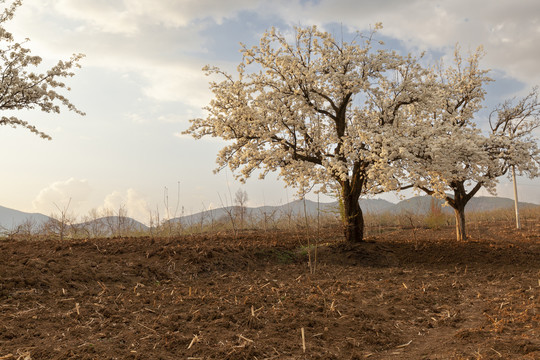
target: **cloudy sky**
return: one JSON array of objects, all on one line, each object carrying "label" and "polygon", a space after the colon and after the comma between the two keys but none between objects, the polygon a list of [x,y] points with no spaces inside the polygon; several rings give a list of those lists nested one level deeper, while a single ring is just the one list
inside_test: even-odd
[{"label": "cloudy sky", "polygon": [[[0,179],[0,205],[24,211],[49,214],[71,201],[70,209],[81,217],[93,208],[115,210],[124,205],[130,215],[146,223],[150,211],[164,213],[165,195],[172,210],[176,207],[179,186],[180,205],[188,213],[221,206],[230,191],[234,194],[241,186],[247,191],[250,205],[278,205],[293,199],[294,192],[272,177],[264,181],[252,178],[244,186],[234,181],[230,173],[213,174],[216,153],[224,144],[214,139],[195,140],[179,134],[188,127],[188,120],[203,115],[201,108],[211,100],[207,79],[200,69],[207,64],[233,69],[240,60],[239,42],[254,46],[263,32],[273,26],[285,32],[294,26],[315,24],[336,35],[365,31],[380,21],[385,26],[380,35],[387,45],[403,53],[418,54],[424,50],[428,59],[436,59],[452,53],[457,42],[465,52],[483,45],[486,52],[483,64],[497,81],[488,87],[487,109],[509,97],[523,95],[540,82],[538,64],[540,51],[540,3],[536,0],[450,0],[445,1],[427,0],[321,0],[317,1],[285,0],[267,1],[252,0],[24,0],[14,19],[5,25],[19,41],[31,39],[26,45],[48,65],[77,53],[86,55],[76,76],[68,81],[72,89],[68,96],[78,108],[86,112],[84,117],[65,111],[55,116],[30,111],[17,114],[52,136],[53,141],[46,141],[23,129],[0,128],[0,145],[2,168]],[[540,204],[540,181],[519,178],[520,199]],[[501,180],[499,195],[512,198],[512,186],[507,180]],[[395,201],[396,197],[390,194],[385,198]]]}]

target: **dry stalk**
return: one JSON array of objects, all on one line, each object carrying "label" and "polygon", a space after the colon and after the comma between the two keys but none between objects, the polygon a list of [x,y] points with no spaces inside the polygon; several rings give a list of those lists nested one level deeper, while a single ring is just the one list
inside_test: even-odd
[{"label": "dry stalk", "polygon": [[412,215],[411,214],[407,214],[407,216],[410,222],[411,226],[413,230],[413,234],[415,247],[415,250],[418,250],[418,242],[416,234],[417,228],[413,221]]},{"label": "dry stalk", "polygon": [[305,332],[303,326],[301,329],[302,343],[303,353],[307,352],[306,351],[305,336]]},{"label": "dry stalk", "polygon": [[17,360],[32,360],[31,356],[29,351],[25,352],[21,352],[19,349],[17,352],[18,355]]},{"label": "dry stalk", "polygon": [[145,287],[145,285],[140,283],[137,283],[135,286],[133,291],[134,291],[135,294],[137,290],[139,287]]},{"label": "dry stalk", "polygon": [[305,197],[304,193],[303,199],[304,219],[305,219],[306,233],[308,245],[307,246],[308,262],[310,273],[310,274],[314,274],[314,270],[311,255],[311,245],[310,240],[309,225],[306,207]]},{"label": "dry stalk", "polygon": [[63,299],[57,300],[57,302],[61,302],[72,301],[76,299],[74,298],[65,298],[67,299]]},{"label": "dry stalk", "polygon": [[489,348],[496,353],[497,353],[497,354],[501,359],[502,355],[502,354],[494,349],[493,348]]},{"label": "dry stalk", "polygon": [[144,325],[140,323],[137,324],[140,325],[142,327],[155,333],[157,332],[156,330]]},{"label": "dry stalk", "polygon": [[248,326],[251,328],[256,328],[260,325],[258,323],[258,319],[256,316],[256,311],[258,311],[262,309],[262,306],[260,309],[256,310],[255,311],[253,304],[251,307],[251,315],[247,322]]},{"label": "dry stalk", "polygon": [[403,348],[409,346],[412,342],[412,340],[407,343],[397,346],[397,348]]},{"label": "dry stalk", "polygon": [[239,339],[243,340],[250,343],[253,343],[254,341],[248,338],[247,338],[240,334],[239,336],[238,334]]},{"label": "dry stalk", "polygon": [[187,348],[188,349],[190,349],[195,343],[200,341],[199,337],[196,335],[195,334],[189,345]]},{"label": "dry stalk", "polygon": [[107,286],[103,283],[99,281],[98,280],[98,284],[102,289],[102,291],[97,295],[100,296],[108,291],[108,290]]},{"label": "dry stalk", "polygon": [[313,269],[314,273],[315,273],[317,269],[318,251],[318,247],[320,240],[320,194],[317,194],[317,235],[315,240],[314,259],[314,264]]}]

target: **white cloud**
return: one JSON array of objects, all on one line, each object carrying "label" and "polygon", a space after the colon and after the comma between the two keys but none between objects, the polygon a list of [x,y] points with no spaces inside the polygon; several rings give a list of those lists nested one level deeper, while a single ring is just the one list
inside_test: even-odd
[{"label": "white cloud", "polygon": [[103,205],[98,208],[99,212],[111,211],[117,213],[121,207],[127,211],[127,216],[128,216],[145,223],[149,216],[149,206],[145,197],[132,188],[130,188],[125,191],[114,191],[106,196],[103,202]]},{"label": "white cloud", "polygon": [[[90,28],[94,28],[100,31],[111,33],[119,33],[130,34],[135,33],[138,29],[136,19],[134,14],[126,8],[124,2],[119,0],[112,1],[108,0],[94,0],[90,1],[84,0],[58,0],[53,2],[54,8],[60,13],[69,18],[86,22]],[[89,30],[83,27],[79,30]]]},{"label": "white cloud", "polygon": [[[215,0],[76,0],[42,0],[37,2],[24,2],[22,7],[18,9],[15,22],[21,22],[16,18],[20,16],[26,17],[27,29],[32,27],[32,22],[28,20],[34,17],[45,14],[50,18],[54,19],[56,34],[62,36],[69,32],[75,32],[81,35],[90,33],[94,35],[98,33],[129,36],[145,36],[149,27],[182,28],[193,31],[196,22],[210,21],[220,24],[226,19],[235,18],[240,11],[256,10],[263,1],[245,0],[232,0],[215,2]],[[61,23],[69,23],[70,29],[62,28]]]},{"label": "white cloud", "polygon": [[192,64],[171,62],[167,64],[155,64],[158,66],[145,66],[140,68],[147,82],[142,91],[150,98],[161,101],[177,101],[199,109],[208,104],[211,94],[208,88],[208,79],[203,73],[201,64]]},{"label": "white cloud", "polygon": [[134,113],[127,113],[123,115],[125,118],[134,123],[141,124],[148,122],[146,117],[141,115],[142,114]]},{"label": "white cloud", "polygon": [[[97,67],[134,75],[133,85],[140,87],[143,94],[154,100],[176,102],[198,109],[207,104],[211,95],[208,89],[208,80],[201,69],[207,63],[198,56],[206,53],[206,40],[200,33],[207,26],[203,23],[189,24],[198,17],[221,19],[235,13],[232,8],[207,4],[202,4],[198,1],[166,1],[134,0],[130,1],[48,0],[42,4],[24,3],[8,26],[18,40],[28,37],[32,39],[27,45],[34,53],[43,57],[46,64],[53,63],[62,58],[66,58],[76,51],[86,55],[82,62],[83,68],[77,72],[85,71],[86,67]],[[237,1],[235,5],[239,8],[251,2]]]},{"label": "white cloud", "polygon": [[33,207],[35,211],[46,214],[58,212],[58,208],[64,210],[69,205],[69,212],[77,213],[82,207],[84,207],[92,190],[92,188],[87,180],[71,178],[64,181],[58,181],[54,182],[42,189],[32,202]]},{"label": "white cloud", "polygon": [[86,24],[85,30],[92,29],[106,33],[134,35],[144,31],[144,27],[150,25],[162,25],[166,27],[186,27],[196,20],[211,19],[217,23],[221,23],[224,19],[236,16],[238,11],[253,9],[257,6],[258,1],[246,0],[218,1],[212,0],[135,0],[125,1],[117,0],[113,1],[107,0],[52,0],[52,5],[58,12],[71,19],[81,21]]},{"label": "white cloud", "polygon": [[423,50],[432,49],[451,51],[456,43],[460,43],[464,51],[476,49],[481,44],[486,50],[485,67],[502,69],[509,75],[531,85],[540,82],[540,75],[537,69],[537,60],[540,56],[540,48],[536,44],[540,43],[540,3],[535,0],[526,0],[518,2],[501,1],[503,2],[458,0],[443,2],[428,1],[424,0],[371,2],[344,0],[322,0],[315,2],[307,2],[302,5],[296,1],[287,6],[274,6],[281,16],[293,24],[299,22],[298,14],[302,14],[301,23],[306,24],[317,24],[322,25],[332,23],[342,24],[351,29],[366,29],[377,22],[383,22],[384,28],[382,34],[401,40],[409,47]]},{"label": "white cloud", "polygon": [[184,122],[189,119],[193,118],[197,116],[197,113],[191,110],[187,110],[184,114],[171,114],[171,113],[158,116],[157,120],[161,122],[168,123],[180,123]]},{"label": "white cloud", "polygon": [[384,25],[383,34],[403,41],[410,49],[421,50],[435,49],[450,52],[458,41],[465,52],[483,44],[486,50],[485,66],[504,70],[507,74],[531,85],[540,83],[540,74],[537,70],[537,60],[540,54],[540,8],[540,4],[535,0],[524,0],[517,3],[505,2],[456,0],[449,2],[437,2],[424,0],[371,2],[347,0],[323,0],[317,1],[281,0],[274,2],[239,0],[218,2],[211,0],[132,0],[128,1],[84,0],[48,0],[40,2],[25,2],[11,22],[15,25],[17,38],[32,37],[31,48],[36,47],[55,59],[74,52],[82,52],[88,54],[83,66],[100,66],[137,72],[147,80],[143,92],[152,98],[167,101],[180,101],[199,108],[208,98],[207,81],[199,69],[207,63],[203,59],[209,39],[202,35],[208,25],[237,17],[242,12],[252,12],[264,18],[277,17],[292,25],[305,24],[318,24],[333,32],[341,31],[335,24],[341,24],[350,30],[365,30],[380,20]]}]

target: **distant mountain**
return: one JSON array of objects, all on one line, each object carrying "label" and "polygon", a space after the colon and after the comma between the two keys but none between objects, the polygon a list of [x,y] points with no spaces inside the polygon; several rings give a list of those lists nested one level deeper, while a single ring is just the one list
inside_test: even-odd
[{"label": "distant mountain", "polygon": [[[138,221],[128,217],[109,216],[100,218],[95,220],[71,225],[75,229],[90,231],[101,234],[101,236],[111,236],[120,229],[127,229],[145,231],[149,229],[146,225]],[[51,220],[51,217],[38,213],[28,213],[0,206],[0,233],[5,231],[9,232],[17,229],[17,227],[26,224],[32,227],[35,232],[39,227]]]},{"label": "distant mountain", "polygon": [[[514,208],[514,201],[513,199],[498,197],[484,197],[480,196],[478,197],[473,197],[469,202],[466,208],[466,211],[477,212],[488,211],[497,209],[508,208]],[[519,202],[518,204],[519,208],[539,207],[540,205],[535,204],[526,202]]]},{"label": "distant mountain", "polygon": [[[430,212],[431,206],[432,196],[416,196],[411,198],[403,200],[394,205],[390,210],[391,213],[403,213],[408,212],[418,214],[425,214]],[[442,206],[442,212],[449,213],[453,211],[451,207],[443,206],[444,202],[442,199],[434,198],[436,203]],[[467,206],[466,211],[470,210]]]},{"label": "distant mountain", "polygon": [[[287,204],[276,206],[265,206],[250,208],[246,208],[246,217],[263,219],[268,216],[275,219],[282,218],[304,216],[304,207],[308,216],[312,217],[318,214],[332,214],[339,216],[339,202],[319,203],[309,200],[297,200]],[[387,213],[398,214],[405,212],[409,212],[417,214],[427,214],[430,210],[432,198],[428,196],[416,196],[399,202],[395,204],[381,199],[361,199],[359,203],[364,213],[375,214]],[[123,232],[122,229],[146,231],[150,228],[138,221],[128,217],[109,216],[86,222],[73,225],[73,229],[83,231],[102,236],[111,236]],[[0,206],[0,231],[5,230],[9,231],[26,222],[30,224],[35,228],[50,220],[50,217],[37,213],[27,213]],[[174,222],[180,222],[184,225],[208,224],[214,221],[228,221],[229,213],[239,214],[240,209],[237,205],[223,208],[214,209],[175,218],[169,221]],[[466,212],[480,212],[514,207],[514,203],[512,199],[497,197],[485,197],[479,196],[472,198],[466,208]],[[533,207],[539,207],[540,205],[524,202],[519,202],[520,208]],[[452,208],[444,205],[441,210],[446,213],[453,213]],[[435,199],[439,204],[443,204],[443,200]]]},{"label": "distant mountain", "polygon": [[0,228],[11,230],[16,229],[16,227],[26,222],[31,222],[33,226],[39,226],[51,219],[47,216],[42,214],[36,213],[28,213],[4,207],[0,206]]},{"label": "distant mountain", "polygon": [[[481,212],[514,207],[514,200],[508,198],[479,196],[477,197],[473,197],[468,203],[465,209],[466,212]],[[412,198],[401,201],[393,206],[390,210],[393,213],[411,212],[418,214],[424,214],[430,212],[432,196],[417,196]],[[519,208],[536,207],[540,206],[535,204],[524,202],[519,202]],[[442,211],[446,213],[453,213],[453,209],[449,206],[442,206]],[[438,204],[443,205],[445,201],[435,198],[435,200]]]},{"label": "distant mountain", "polygon": [[73,228],[80,229],[81,231],[85,231],[94,236],[112,236],[130,231],[145,231],[149,230],[149,227],[142,223],[130,217],[108,216],[89,221],[72,225]]},{"label": "distant mountain", "polygon": [[[304,216],[304,200],[296,200],[286,204],[277,206],[265,206],[250,208],[246,208],[246,215],[249,217],[255,217],[264,218],[265,215],[276,218],[292,216],[293,217]],[[179,217],[169,220],[173,222],[181,222],[183,225],[206,224],[216,221],[228,220],[229,213],[236,214],[241,210],[238,206],[230,206],[222,208],[208,210],[189,215]],[[305,200],[305,213],[311,217],[316,216],[319,212],[322,214],[335,214],[337,217],[339,213],[339,202],[323,203],[319,203],[309,200]],[[362,199],[359,204],[364,212],[375,213],[379,213],[388,211],[395,205],[388,201],[380,199]]]},{"label": "distant mountain", "polygon": [[[416,196],[399,202],[395,204],[385,200],[379,199],[360,199],[359,203],[364,213],[376,214],[387,213],[397,214],[405,212],[411,212],[417,214],[426,214],[430,212],[432,196]],[[297,200],[287,204],[276,206],[266,206],[251,208],[246,208],[246,215],[249,217],[262,217],[271,215],[275,218],[291,216],[295,217],[304,216],[304,200]],[[214,221],[219,221],[228,220],[229,212],[233,214],[239,212],[239,207],[233,206],[209,210],[175,218],[169,221],[180,222],[184,225],[204,224],[208,224]],[[474,212],[487,211],[505,208],[511,208],[515,205],[512,199],[496,197],[486,197],[478,196],[470,200],[466,208],[466,212]],[[325,203],[316,204],[318,203],[307,199],[305,205],[307,215],[311,217],[316,216],[319,210],[321,214],[339,214],[339,206],[338,202]],[[540,206],[532,203],[520,202],[519,204],[520,208]],[[453,209],[449,206],[442,206],[442,211],[446,213],[453,213]],[[443,205],[444,201],[435,198],[436,203]]]},{"label": "distant mountain", "polygon": [[360,199],[359,203],[363,212],[370,213],[375,213],[373,214],[380,213],[389,212],[397,205],[393,203],[382,199]]}]

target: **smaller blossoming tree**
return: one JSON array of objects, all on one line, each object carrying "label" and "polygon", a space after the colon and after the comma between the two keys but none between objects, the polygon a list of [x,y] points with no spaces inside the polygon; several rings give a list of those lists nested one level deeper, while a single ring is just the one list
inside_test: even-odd
[{"label": "smaller blossoming tree", "polygon": [[19,0],[14,2],[0,13],[0,110],[2,114],[0,118],[0,125],[25,128],[45,139],[52,139],[49,135],[39,130],[34,126],[14,115],[9,116],[9,112],[25,109],[37,109],[49,113],[60,113],[60,104],[79,114],[85,115],[79,110],[63,95],[55,89],[69,89],[61,79],[75,75],[70,70],[74,67],[80,67],[79,60],[84,56],[80,54],[73,55],[68,61],[60,61],[44,73],[37,73],[31,70],[42,62],[41,57],[31,55],[31,51],[23,46],[26,41],[22,43],[15,42],[13,35],[5,29],[4,24],[12,19],[17,8],[23,2]]},{"label": "smaller blossoming tree", "polygon": [[459,241],[466,240],[465,207],[481,188],[486,188],[490,193],[495,194],[498,178],[506,174],[511,167],[515,167],[520,173],[533,177],[539,176],[540,150],[533,131],[540,126],[540,105],[536,88],[524,98],[514,102],[508,101],[498,106],[489,116],[490,130],[488,135],[482,133],[475,122],[475,117],[481,108],[485,95],[485,84],[491,80],[487,75],[488,71],[480,69],[479,62],[482,55],[481,48],[464,61],[456,48],[454,66],[439,70],[437,95],[433,99],[436,103],[431,107],[431,111],[416,115],[423,118],[425,122],[418,122],[416,129],[417,147],[403,163],[416,187],[431,195],[444,199],[454,210],[456,221],[456,236]]}]

